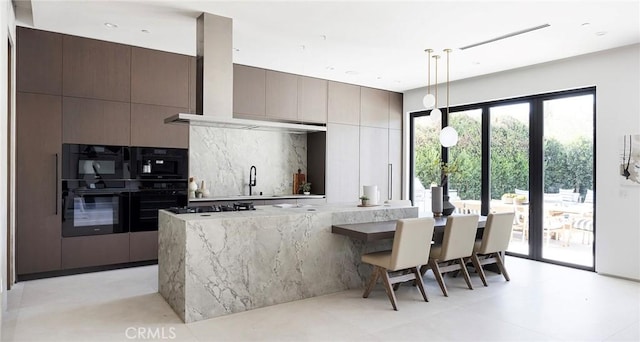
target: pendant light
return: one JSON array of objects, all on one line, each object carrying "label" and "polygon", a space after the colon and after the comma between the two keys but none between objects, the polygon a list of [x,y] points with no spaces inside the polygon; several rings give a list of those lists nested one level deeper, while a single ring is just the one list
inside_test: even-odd
[{"label": "pendant light", "polygon": [[[447,126],[442,129],[440,133],[440,141],[443,147],[451,147],[456,145],[458,141],[458,134],[456,130],[451,126]],[[449,86],[450,81],[449,68],[449,56],[452,49],[445,49],[444,52],[446,53],[447,61],[447,66],[446,73],[447,71],[446,80],[446,104],[447,112],[449,115],[449,98],[450,90],[449,92],[450,84]]]},{"label": "pendant light", "polygon": [[428,68],[427,77],[428,75],[427,94],[424,96],[423,101],[423,105],[424,105],[426,109],[430,109],[434,107],[435,103],[435,99],[434,95],[431,94],[430,83],[431,77],[430,79],[431,61],[431,53],[434,51],[431,49],[426,49],[425,52],[427,52],[428,56]]},{"label": "pendant light", "polygon": [[442,114],[441,110],[438,107],[438,59],[440,59],[440,55],[434,55],[433,57],[435,60],[435,83],[434,88],[435,86],[435,108],[431,111],[430,115],[433,116],[441,116]]}]

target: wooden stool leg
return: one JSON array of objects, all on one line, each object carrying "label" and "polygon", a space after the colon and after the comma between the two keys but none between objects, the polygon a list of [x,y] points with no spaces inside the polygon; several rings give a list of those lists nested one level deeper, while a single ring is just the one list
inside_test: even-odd
[{"label": "wooden stool leg", "polygon": [[379,267],[379,272],[386,290],[388,296],[390,300],[394,310],[398,311],[397,307],[395,293],[393,290],[389,277],[387,270],[380,268]]},{"label": "wooden stool leg", "polygon": [[500,253],[496,253],[495,258],[496,256],[496,263],[501,272],[507,281],[510,281],[510,278],[507,272],[505,267],[501,256]]},{"label": "wooden stool leg", "polygon": [[473,290],[473,286],[472,286],[469,274],[466,268],[465,263],[463,258],[459,258],[458,261],[459,265],[469,289]]},{"label": "wooden stool leg", "polygon": [[445,297],[448,297],[448,293],[441,273],[440,272],[438,264],[436,260],[432,260],[428,262],[430,266],[439,285]]},{"label": "wooden stool leg", "polygon": [[477,254],[474,252],[471,258],[471,260],[476,270],[476,273],[478,273],[485,287],[488,286],[485,273],[484,272],[480,263],[480,261]]},{"label": "wooden stool leg", "polygon": [[416,278],[416,281],[422,295],[425,301],[428,302],[428,298],[426,293],[426,289],[425,289],[423,280],[420,272],[417,267],[415,267],[411,269],[413,272]]},{"label": "wooden stool leg", "polygon": [[363,298],[367,298],[372,290],[375,286],[379,273],[379,267],[375,266],[373,270],[371,275],[364,292],[363,294]]}]

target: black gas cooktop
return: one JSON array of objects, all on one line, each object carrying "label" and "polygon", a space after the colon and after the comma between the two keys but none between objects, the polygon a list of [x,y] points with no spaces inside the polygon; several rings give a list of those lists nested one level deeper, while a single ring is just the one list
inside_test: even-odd
[{"label": "black gas cooktop", "polygon": [[196,206],[173,207],[166,209],[171,212],[176,214],[199,213],[207,213],[222,212],[237,211],[256,210],[252,202],[234,202],[234,203],[227,205]]}]

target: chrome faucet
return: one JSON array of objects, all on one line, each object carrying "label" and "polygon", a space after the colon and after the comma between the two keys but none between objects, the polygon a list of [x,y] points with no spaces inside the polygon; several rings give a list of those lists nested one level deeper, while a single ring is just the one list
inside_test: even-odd
[{"label": "chrome faucet", "polygon": [[256,168],[255,166],[251,166],[250,170],[249,181],[249,196],[253,195],[252,194],[252,187],[255,187],[256,185],[256,177],[257,173]]}]

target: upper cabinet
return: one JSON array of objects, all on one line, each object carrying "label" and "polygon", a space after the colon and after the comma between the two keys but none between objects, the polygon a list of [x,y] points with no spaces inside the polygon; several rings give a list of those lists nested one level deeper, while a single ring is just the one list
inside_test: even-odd
[{"label": "upper cabinet", "polygon": [[39,93],[53,95],[61,95],[62,91],[62,35],[53,33],[25,28],[21,27],[17,27],[17,38],[19,42],[16,52],[17,56],[17,90],[23,92]]},{"label": "upper cabinet", "polygon": [[130,102],[131,86],[130,74],[131,68],[131,47],[125,45],[66,35],[63,38],[63,95],[68,96],[116,101],[125,102]]},{"label": "upper cabinet", "polygon": [[308,123],[327,123],[327,90],[328,84],[327,80],[320,79],[302,76],[298,76],[298,118],[301,122]]},{"label": "upper cabinet", "polygon": [[263,69],[234,64],[233,99],[233,108],[234,116],[245,116],[264,117],[266,112],[265,107],[266,81],[266,71]]},{"label": "upper cabinet", "polygon": [[403,94],[401,93],[389,92],[389,129],[402,129],[403,119]]},{"label": "upper cabinet", "polygon": [[186,108],[191,107],[190,98],[190,58],[189,56],[148,49],[133,47],[131,51],[131,103],[137,103],[159,105]]},{"label": "upper cabinet", "polygon": [[62,104],[63,113],[62,118],[63,143],[88,144],[123,145],[130,145],[130,104],[125,102],[121,102],[87,99],[71,97],[63,97]]},{"label": "upper cabinet", "polygon": [[174,148],[189,148],[189,126],[180,124],[165,124],[164,119],[177,113],[183,113],[188,110],[187,108],[160,106],[155,105],[139,104],[131,103],[131,146],[167,147]]},{"label": "upper cabinet", "polygon": [[389,128],[389,92],[382,90],[364,87],[361,87],[361,110],[360,125],[363,126],[383,128]]},{"label": "upper cabinet", "polygon": [[328,123],[336,123],[356,125],[360,125],[360,108],[361,104],[360,95],[360,86],[330,81],[328,83]]},{"label": "upper cabinet", "polygon": [[298,78],[296,75],[268,70],[266,72],[266,117],[275,119],[292,120],[297,120],[298,116]]}]

